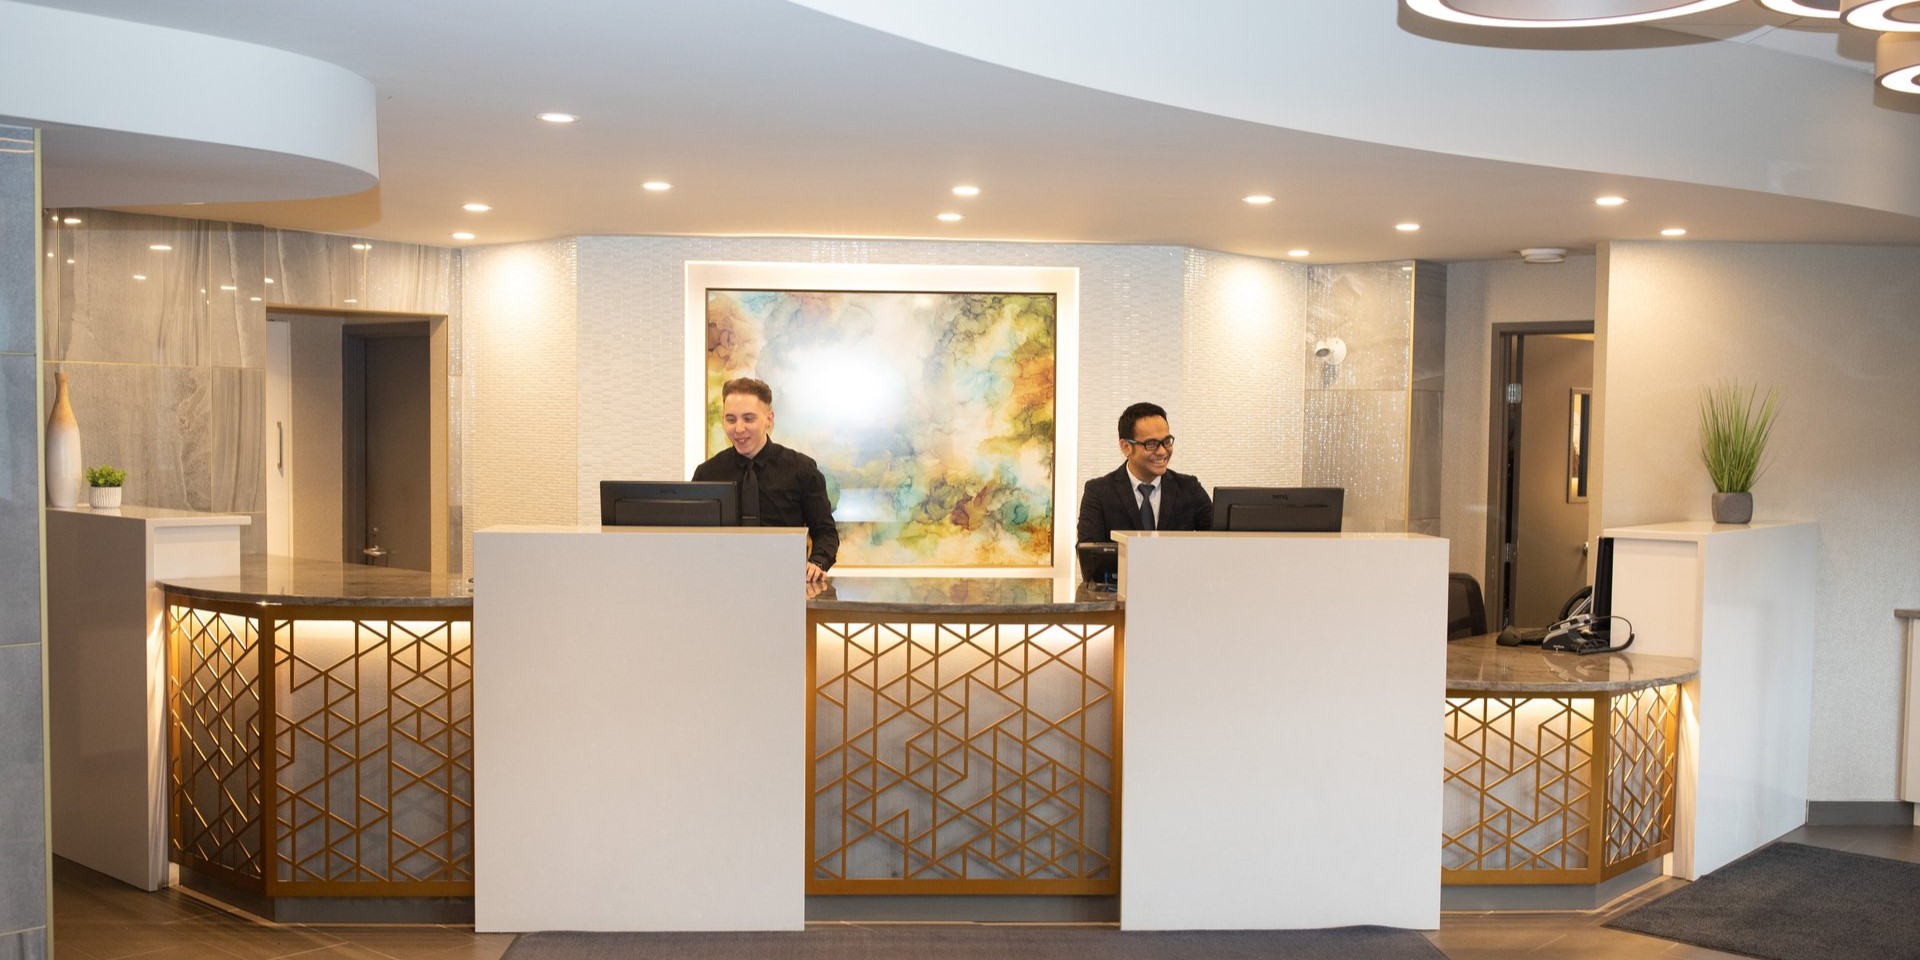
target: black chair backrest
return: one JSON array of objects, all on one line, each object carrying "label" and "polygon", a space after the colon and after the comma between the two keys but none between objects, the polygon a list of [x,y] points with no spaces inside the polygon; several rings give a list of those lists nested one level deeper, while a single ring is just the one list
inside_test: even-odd
[{"label": "black chair backrest", "polygon": [[1451,640],[1487,633],[1489,629],[1486,611],[1480,585],[1472,575],[1464,573],[1451,573],[1449,579],[1447,639]]}]

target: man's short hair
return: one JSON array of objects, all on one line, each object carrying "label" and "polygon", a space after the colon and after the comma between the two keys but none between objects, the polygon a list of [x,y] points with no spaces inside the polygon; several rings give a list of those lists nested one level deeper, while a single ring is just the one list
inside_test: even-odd
[{"label": "man's short hair", "polygon": [[773,402],[773,392],[768,384],[758,379],[746,377],[727,380],[722,387],[722,398],[735,394],[747,394],[757,397],[771,409]]},{"label": "man's short hair", "polygon": [[1153,403],[1139,402],[1129,406],[1121,413],[1118,424],[1119,439],[1133,441],[1135,425],[1140,420],[1155,417],[1166,419],[1167,415],[1163,408]]}]

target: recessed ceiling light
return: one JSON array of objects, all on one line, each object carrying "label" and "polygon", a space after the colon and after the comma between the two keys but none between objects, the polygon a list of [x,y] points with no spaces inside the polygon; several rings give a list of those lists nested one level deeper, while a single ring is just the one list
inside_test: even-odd
[{"label": "recessed ceiling light", "polygon": [[463,209],[469,212],[480,213],[489,212],[492,208],[489,204],[475,202],[463,204]]},{"label": "recessed ceiling light", "polygon": [[663,181],[647,181],[642,184],[642,189],[653,192],[663,192],[671,189],[673,184]]},{"label": "recessed ceiling light", "polygon": [[450,234],[453,239],[466,241],[475,239],[475,234],[465,231],[461,231]]},{"label": "recessed ceiling light", "polygon": [[173,249],[172,245],[156,243],[149,246],[150,251],[164,252],[168,252]]},{"label": "recessed ceiling light", "polygon": [[1559,0],[1554,4],[1530,4],[1510,5],[1525,8],[1548,8],[1537,16],[1484,14],[1467,8],[1476,5],[1457,0],[1406,0],[1407,6],[1416,12],[1435,19],[1477,26],[1535,28],[1602,26],[1652,21],[1696,13],[1730,5],[1737,0],[1643,0],[1635,5],[1601,0]]},{"label": "recessed ceiling light", "polygon": [[538,119],[547,122],[557,124],[570,124],[576,122],[579,118],[575,115],[558,112],[546,112],[538,115]]},{"label": "recessed ceiling light", "polygon": [[936,219],[945,222],[957,222],[964,219],[963,215],[955,212],[943,212],[936,215]]},{"label": "recessed ceiling light", "polygon": [[1661,236],[1672,237],[1677,237],[1687,235],[1687,229],[1680,227],[1671,227],[1660,230]]},{"label": "recessed ceiling light", "polygon": [[1402,232],[1414,232],[1421,229],[1421,224],[1413,222],[1404,222],[1395,225],[1395,229]]},{"label": "recessed ceiling light", "polygon": [[348,304],[357,304],[358,300],[353,298],[343,299],[343,303]]},{"label": "recessed ceiling light", "polygon": [[1271,196],[1262,194],[1256,194],[1243,197],[1243,202],[1255,205],[1264,205],[1273,203],[1275,198]]},{"label": "recessed ceiling light", "polygon": [[350,244],[352,250],[361,251],[366,251],[372,249],[372,244],[363,242],[359,243]]},{"label": "recessed ceiling light", "polygon": [[977,186],[967,185],[959,185],[952,188],[952,193],[957,196],[966,197],[972,197],[977,196],[981,193],[981,189]]},{"label": "recessed ceiling light", "polygon": [[262,298],[257,296],[249,298],[251,302],[262,302]]},{"label": "recessed ceiling light", "polygon": [[62,220],[62,222],[67,225],[77,225],[83,222],[79,217],[67,217]]},{"label": "recessed ceiling light", "polygon": [[237,291],[237,286],[233,285],[221,285],[219,289],[228,292]]},{"label": "recessed ceiling light", "polygon": [[1307,249],[1293,249],[1286,252],[1289,257],[1304,257],[1309,255],[1310,251]]},{"label": "recessed ceiling light", "polygon": [[1904,33],[1920,32],[1920,0],[1866,0],[1845,6],[1844,21],[1853,26],[1874,31]]},{"label": "recessed ceiling light", "polygon": [[134,274],[131,278],[137,281],[145,281],[147,278],[147,276],[142,274]]},{"label": "recessed ceiling light", "polygon": [[1624,204],[1628,201],[1625,197],[1616,195],[1604,195],[1596,198],[1594,202],[1598,205],[1605,207],[1616,207]]}]

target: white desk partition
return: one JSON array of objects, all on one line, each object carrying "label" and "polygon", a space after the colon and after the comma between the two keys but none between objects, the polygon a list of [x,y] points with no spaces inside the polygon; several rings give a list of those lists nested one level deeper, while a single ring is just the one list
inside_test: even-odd
[{"label": "white desk partition", "polygon": [[484,932],[551,930],[797,930],[803,927],[806,810],[804,529],[500,527],[475,533],[474,645],[476,930]]},{"label": "white desk partition", "polygon": [[1700,678],[1687,685],[1683,705],[1678,816],[1671,874],[1690,880],[1707,874],[1805,823],[1807,809],[1816,572],[1819,539],[1813,523],[1761,523],[1733,526],[1693,521],[1608,529],[1615,542],[1612,612],[1632,621],[1635,651],[1698,659]]},{"label": "white desk partition", "polygon": [[252,522],[248,516],[211,514],[128,505],[117,510],[49,509],[46,513],[50,779],[53,853],[147,891],[168,884],[168,755],[165,731],[167,684],[163,598],[156,580],[238,574],[241,563],[241,530]]},{"label": "white desk partition", "polygon": [[1445,694],[1447,542],[1412,534],[1121,534],[1121,591],[1126,601],[1121,922],[1124,929],[1285,929],[1371,924],[1426,929],[1439,927]]}]

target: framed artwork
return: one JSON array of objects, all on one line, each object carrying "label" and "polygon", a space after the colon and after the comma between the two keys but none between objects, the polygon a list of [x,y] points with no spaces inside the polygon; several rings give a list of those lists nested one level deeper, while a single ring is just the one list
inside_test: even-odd
[{"label": "framed artwork", "polygon": [[1569,431],[1569,459],[1567,493],[1567,503],[1583,503],[1588,501],[1589,446],[1591,429],[1592,394],[1590,389],[1574,388],[1571,392]]},{"label": "framed artwork", "polygon": [[775,441],[815,458],[825,476],[842,540],[837,567],[1038,568],[1055,564],[1060,305],[1055,293],[1027,292],[705,287],[704,455],[727,447],[720,421],[721,385],[731,377],[754,376],[774,387]]}]

